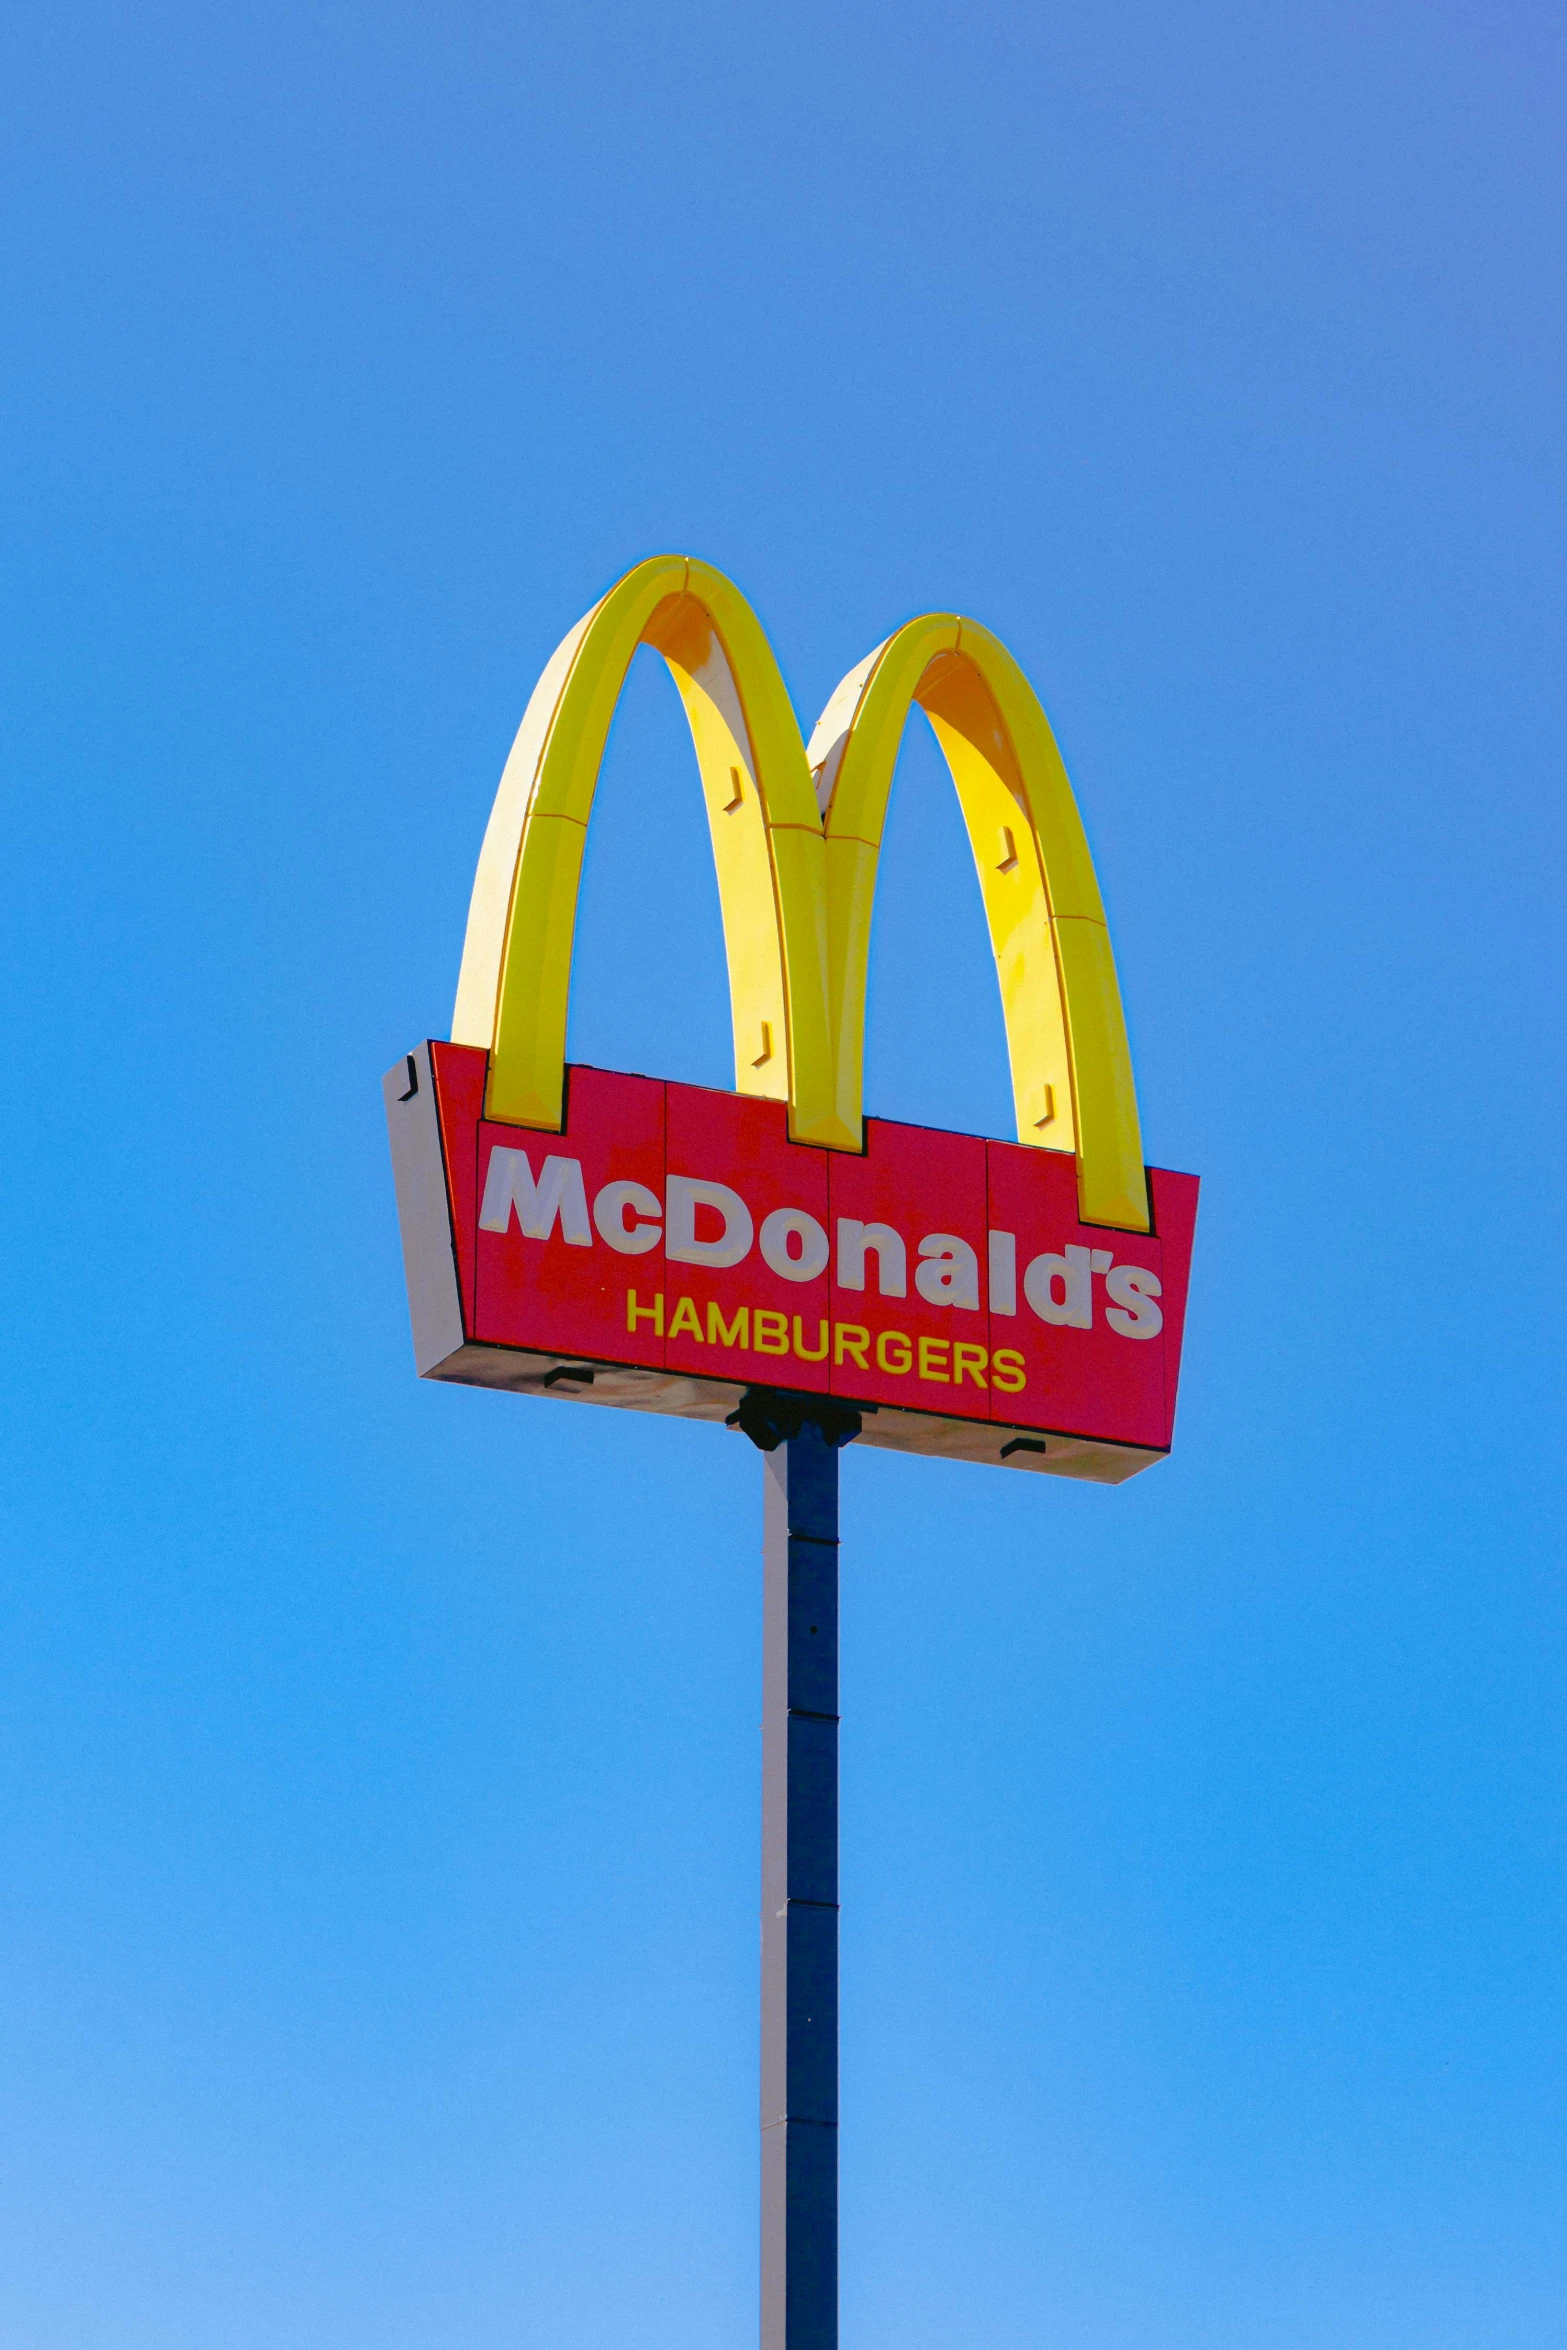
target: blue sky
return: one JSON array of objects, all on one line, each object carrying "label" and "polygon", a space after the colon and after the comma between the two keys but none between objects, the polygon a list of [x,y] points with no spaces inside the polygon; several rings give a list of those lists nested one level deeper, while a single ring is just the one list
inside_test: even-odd
[{"label": "blue sky", "polygon": [[[1151,1157],[1205,1179],[1176,1454],[1116,1493],[851,1451],[844,1467],[844,2345],[857,2350],[1535,2350],[1565,2332],[1561,1435],[1562,22],[1544,7],[868,7],[90,6],[19,0],[0,31],[7,1043],[0,1492],[0,2337],[22,2350],[711,2350],[754,2339],[760,1462],[737,1437],[415,1382],[378,1091],[382,1069],[449,1020],[468,888],[493,787],[535,675],[566,627],[634,559],[674,547],[724,567],[757,605],[807,724],[844,668],[915,611],[971,611],[1013,648],[1046,699],[1078,787],[1118,945]],[[716,897],[676,697],[649,657],[616,722],[588,864],[572,1021],[577,1056],[722,1085],[730,1071]],[[910,732],[895,791],[871,989],[870,1107],[1004,1133],[1005,1055],[971,867],[934,745]]]}]

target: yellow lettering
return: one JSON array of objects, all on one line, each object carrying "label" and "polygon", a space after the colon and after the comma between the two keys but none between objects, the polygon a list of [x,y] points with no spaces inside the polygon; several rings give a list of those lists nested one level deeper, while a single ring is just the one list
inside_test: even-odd
[{"label": "yellow lettering", "polygon": [[801,1318],[796,1315],[793,1319],[793,1350],[796,1356],[805,1361],[816,1362],[826,1360],[829,1344],[829,1326],[825,1319],[819,1322],[819,1346],[814,1352],[804,1346]]},{"label": "yellow lettering", "polygon": [[985,1347],[957,1341],[953,1347],[953,1383],[961,1385],[965,1376],[971,1377],[976,1385],[982,1389],[987,1386],[986,1371],[988,1356]]},{"label": "yellow lettering", "polygon": [[950,1374],[945,1366],[950,1350],[951,1342],[922,1337],[919,1341],[919,1377],[923,1380],[950,1383]]},{"label": "yellow lettering", "polygon": [[749,1308],[743,1306],[737,1310],[732,1324],[726,1325],[716,1303],[709,1302],[707,1310],[707,1343],[750,1351]]},{"label": "yellow lettering", "polygon": [[863,1371],[867,1369],[866,1352],[870,1342],[870,1333],[865,1327],[849,1324],[837,1324],[835,1328],[835,1344],[834,1359],[835,1365],[841,1367],[847,1356],[852,1357],[855,1366]]},{"label": "yellow lettering", "polygon": [[[876,1359],[878,1367],[885,1373],[901,1376],[910,1370],[913,1360],[913,1350],[907,1337],[900,1332],[888,1330],[879,1334],[876,1341]],[[890,1351],[896,1349],[896,1359],[892,1359]]]},{"label": "yellow lettering", "polygon": [[635,1288],[627,1288],[627,1315],[626,1328],[629,1333],[635,1334],[637,1322],[644,1318],[653,1321],[655,1335],[662,1338],[664,1334],[664,1293],[655,1293],[654,1302],[649,1306],[638,1306]]},{"label": "yellow lettering", "polygon": [[1012,1350],[999,1349],[992,1355],[991,1369],[993,1384],[999,1391],[1010,1394],[1021,1393],[1026,1383],[1026,1374],[1022,1355]]},{"label": "yellow lettering", "polygon": [[786,1355],[789,1351],[789,1334],[788,1317],[783,1313],[757,1308],[752,1315],[753,1351],[771,1355]]},{"label": "yellow lettering", "polygon": [[685,1295],[678,1300],[668,1332],[670,1338],[687,1332],[699,1342],[703,1342],[703,1332],[692,1300]]}]

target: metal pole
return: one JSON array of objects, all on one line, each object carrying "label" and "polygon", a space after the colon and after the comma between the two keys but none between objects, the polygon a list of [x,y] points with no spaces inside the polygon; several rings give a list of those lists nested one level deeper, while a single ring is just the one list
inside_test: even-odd
[{"label": "metal pole", "polygon": [[735,1419],[764,1451],[764,1591],[761,2096],[761,2350],[838,2350],[838,1448],[859,1431],[859,1415],[822,1399],[749,1391]]},{"label": "metal pole", "polygon": [[762,2149],[761,2350],[837,2350],[838,1965],[838,1453],[817,1428],[807,1425],[765,1458],[764,1540],[761,2145]]}]

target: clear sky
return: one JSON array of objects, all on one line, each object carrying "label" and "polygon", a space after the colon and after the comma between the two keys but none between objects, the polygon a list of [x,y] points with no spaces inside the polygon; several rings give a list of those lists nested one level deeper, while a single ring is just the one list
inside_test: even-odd
[{"label": "clear sky", "polygon": [[[1119,1492],[853,1451],[845,1457],[843,2334],[846,2350],[1527,2350],[1567,2339],[1561,1382],[1564,29],[1535,4],[715,6],[15,0],[0,31],[6,1085],[0,1465],[0,2341],[24,2350],[715,2350],[754,2341],[760,1460],[728,1433],[415,1382],[378,1085],[384,1067],[449,1021],[468,889],[493,787],[537,670],[566,628],[635,559],[672,548],[717,562],[753,599],[807,724],[844,668],[915,611],[970,611],[1016,651],[1051,711],[1080,794],[1117,940],[1151,1157],[1205,1179],[1175,1456]],[[730,1069],[716,894],[674,690],[643,655],[610,746],[579,934],[575,1055],[721,1085]],[[871,993],[870,1107],[1005,1133],[1005,1053],[971,866],[935,748],[917,720],[896,785]]]}]

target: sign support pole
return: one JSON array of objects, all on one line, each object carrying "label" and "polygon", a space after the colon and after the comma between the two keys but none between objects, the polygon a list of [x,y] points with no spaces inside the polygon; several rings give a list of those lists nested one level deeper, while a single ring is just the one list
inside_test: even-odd
[{"label": "sign support pole", "polygon": [[764,1585],[761,2106],[762,2228],[761,2350],[836,2350],[838,2223],[838,1453],[818,1428],[807,1425],[766,1457],[764,1468]]},{"label": "sign support pole", "polygon": [[761,2120],[761,2350],[836,2350],[838,2339],[838,1451],[859,1429],[859,1415],[825,1399],[752,1390],[734,1418],[764,1451],[764,1571]]}]

